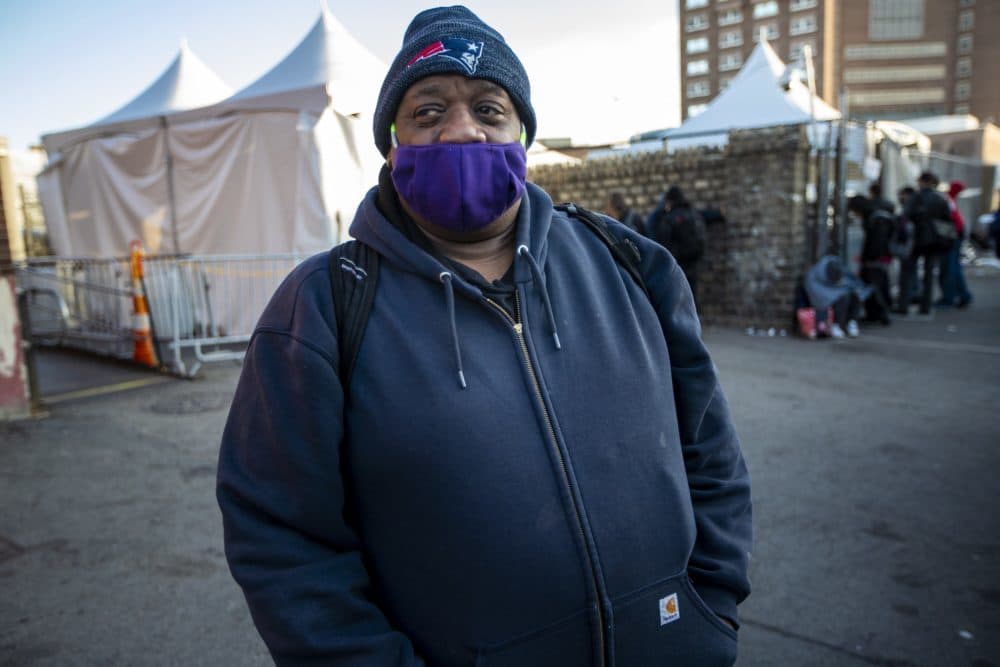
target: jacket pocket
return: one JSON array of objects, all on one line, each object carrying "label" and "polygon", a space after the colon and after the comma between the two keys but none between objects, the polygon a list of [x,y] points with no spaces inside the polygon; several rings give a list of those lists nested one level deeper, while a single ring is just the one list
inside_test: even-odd
[{"label": "jacket pocket", "polygon": [[539,630],[499,643],[479,648],[477,652],[476,667],[553,667],[559,665],[582,667],[592,664],[593,649],[590,628],[590,614],[586,611],[582,611]]},{"label": "jacket pocket", "polygon": [[729,667],[735,663],[737,652],[737,633],[713,612],[696,592],[685,572],[669,578],[623,597],[614,602],[614,642],[616,667],[649,667],[657,665],[670,665],[674,667]]}]

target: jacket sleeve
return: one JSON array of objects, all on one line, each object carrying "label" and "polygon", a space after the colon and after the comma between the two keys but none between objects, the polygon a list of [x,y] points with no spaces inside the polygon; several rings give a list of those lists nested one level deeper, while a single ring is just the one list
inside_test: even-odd
[{"label": "jacket sleeve", "polygon": [[[423,666],[408,638],[394,628],[375,601],[355,530],[349,524],[341,452],[343,395],[337,371],[335,327],[331,326],[332,310],[327,272],[317,271],[299,283],[281,287],[260,322],[249,347],[221,443],[216,493],[222,513],[226,556],[233,576],[243,589],[255,624],[277,665],[386,666]],[[312,298],[301,296],[315,280]]]},{"label": "jacket sleeve", "polygon": [[707,604],[719,615],[737,623],[737,606],[750,592],[748,570],[752,539],[752,516],[749,474],[714,364],[701,338],[701,329],[690,288],[682,272],[672,257],[660,247],[647,242],[641,244],[642,268],[652,303],[657,312],[667,343],[681,443],[694,511],[697,534],[688,569],[693,584]]}]

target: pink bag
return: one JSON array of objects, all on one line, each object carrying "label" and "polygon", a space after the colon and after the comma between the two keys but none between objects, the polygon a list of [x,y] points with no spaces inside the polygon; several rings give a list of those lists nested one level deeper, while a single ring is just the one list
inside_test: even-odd
[{"label": "pink bag", "polygon": [[834,314],[832,308],[828,308],[825,321],[817,323],[816,318],[816,312],[814,308],[804,307],[796,310],[796,315],[800,334],[804,337],[811,339],[829,336],[830,327],[833,322]]},{"label": "pink bag", "polygon": [[796,314],[799,333],[804,337],[811,339],[815,339],[817,335],[815,316],[815,312],[814,308],[805,307],[797,309]]}]

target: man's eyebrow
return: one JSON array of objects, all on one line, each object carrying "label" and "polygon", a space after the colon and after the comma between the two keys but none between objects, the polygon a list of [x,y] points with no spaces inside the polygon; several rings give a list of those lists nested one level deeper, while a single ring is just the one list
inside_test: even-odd
[{"label": "man's eyebrow", "polygon": [[412,96],[436,96],[442,94],[442,88],[439,84],[429,83],[413,89],[412,92]]},{"label": "man's eyebrow", "polygon": [[481,93],[487,93],[500,95],[506,92],[501,86],[491,81],[485,80],[475,80],[474,85],[479,89],[475,92]]},{"label": "man's eyebrow", "polygon": [[[418,84],[406,95],[411,97],[434,96],[439,96],[443,94],[444,87],[440,84],[431,82],[423,85]],[[505,93],[503,87],[491,81],[475,79],[472,83],[477,94],[489,94],[500,95]]]}]

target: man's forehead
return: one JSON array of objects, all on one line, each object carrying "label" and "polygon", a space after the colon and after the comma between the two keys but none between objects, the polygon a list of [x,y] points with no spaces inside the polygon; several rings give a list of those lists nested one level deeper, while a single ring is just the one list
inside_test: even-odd
[{"label": "man's forehead", "polygon": [[413,84],[404,94],[404,99],[410,99],[420,97],[427,97],[442,96],[454,91],[465,92],[478,95],[487,94],[509,97],[505,89],[494,82],[482,79],[472,79],[459,75],[436,75],[421,80]]}]

